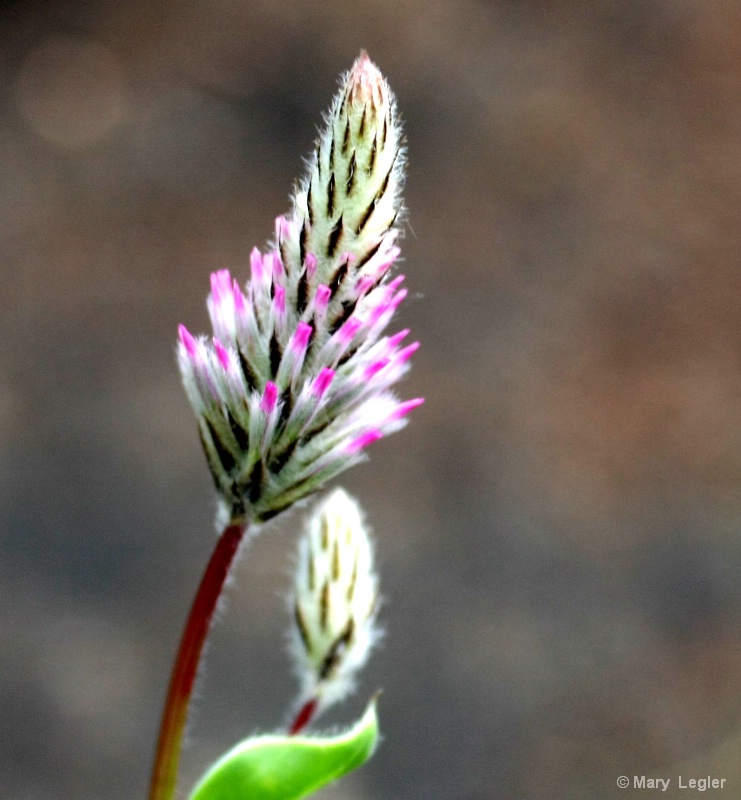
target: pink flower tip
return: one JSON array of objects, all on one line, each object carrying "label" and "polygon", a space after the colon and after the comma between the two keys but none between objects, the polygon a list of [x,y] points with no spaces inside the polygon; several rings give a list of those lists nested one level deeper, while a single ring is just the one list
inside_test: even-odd
[{"label": "pink flower tip", "polygon": [[230,291],[232,280],[229,270],[225,269],[212,272],[210,278],[212,295],[213,295],[215,301],[219,302]]},{"label": "pink flower tip", "polygon": [[305,351],[313,331],[312,325],[304,322],[299,322],[293,338],[293,347],[295,352],[303,352]]},{"label": "pink flower tip", "polygon": [[372,363],[366,368],[364,372],[364,376],[365,380],[369,380],[390,363],[388,358],[383,358],[385,359],[380,359]]},{"label": "pink flower tip", "polygon": [[372,429],[351,440],[346,446],[346,451],[347,455],[354,455],[382,437],[383,435],[382,431],[376,429]]},{"label": "pink flower tip", "polygon": [[401,289],[392,299],[389,304],[390,307],[395,310],[402,301],[404,300],[408,293],[408,289]]},{"label": "pink flower tip", "polygon": [[261,410],[267,415],[272,413],[277,403],[278,391],[277,385],[273,381],[268,381],[266,384],[260,406]]},{"label": "pink flower tip", "polygon": [[351,99],[356,102],[363,103],[371,99],[374,93],[382,91],[384,80],[379,70],[369,57],[366,51],[362,50],[355,62],[348,77],[351,93]]},{"label": "pink flower tip", "polygon": [[308,277],[311,278],[313,277],[316,271],[317,265],[317,260],[316,256],[312,253],[307,253],[304,261]]},{"label": "pink flower tip", "polygon": [[394,348],[410,333],[410,329],[403,329],[389,338],[388,343],[390,347]]},{"label": "pink flower tip", "polygon": [[250,263],[252,280],[257,283],[261,283],[264,277],[264,268],[262,255],[257,247],[254,247],[250,255]]},{"label": "pink flower tip", "polygon": [[219,361],[224,370],[229,370],[230,366],[230,359],[229,354],[219,339],[215,337],[213,339],[213,343],[216,354]]},{"label": "pink flower tip", "polygon": [[414,353],[418,350],[420,346],[420,342],[414,342],[403,349],[399,351],[396,357],[399,363],[403,363],[409,360]]},{"label": "pink flower tip", "polygon": [[392,421],[400,419],[405,416],[410,412],[421,405],[425,402],[425,398],[415,398],[398,404],[396,408],[390,416],[389,421]]},{"label": "pink flower tip", "polygon": [[272,264],[272,274],[275,280],[280,280],[283,274],[284,270],[283,264],[279,254],[277,251],[274,251],[269,254]]},{"label": "pink flower tip", "polygon": [[185,327],[181,323],[178,327],[178,332],[180,340],[186,351],[191,358],[195,358],[197,353],[197,343],[195,339]]},{"label": "pink flower tip", "polygon": [[336,374],[334,370],[324,367],[319,373],[315,379],[312,386],[312,391],[317,398],[321,398],[330,385]]},{"label": "pink flower tip", "polygon": [[361,321],[355,317],[351,316],[341,327],[337,333],[339,340],[346,345],[350,343],[358,332],[362,325]]},{"label": "pink flower tip", "polygon": [[274,305],[277,314],[281,315],[281,316],[285,314],[286,307],[285,302],[285,289],[281,286],[277,285],[275,286]]},{"label": "pink flower tip", "polygon": [[233,294],[235,310],[241,314],[246,310],[245,303],[245,299],[237,280],[234,278],[232,285],[232,294]]},{"label": "pink flower tip", "polygon": [[276,238],[279,240],[290,237],[291,233],[291,224],[284,215],[281,215],[276,218],[275,223]]},{"label": "pink flower tip", "polygon": [[331,290],[328,285],[320,284],[317,288],[315,302],[317,309],[322,310],[327,306],[332,294]]}]

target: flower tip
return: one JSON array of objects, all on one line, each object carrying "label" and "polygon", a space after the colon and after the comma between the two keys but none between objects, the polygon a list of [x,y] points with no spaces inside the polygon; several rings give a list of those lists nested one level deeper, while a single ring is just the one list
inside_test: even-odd
[{"label": "flower tip", "polygon": [[400,403],[395,410],[392,416],[394,420],[401,419],[413,410],[421,405],[425,402],[425,398],[419,397]]},{"label": "flower tip", "polygon": [[324,367],[320,372],[315,379],[312,388],[312,390],[316,397],[321,398],[329,387],[336,374],[334,370]]},{"label": "flower tip", "polygon": [[272,413],[277,403],[278,391],[277,385],[273,381],[268,381],[265,386],[260,406],[261,410],[267,415]]},{"label": "flower tip", "polygon": [[294,354],[303,356],[305,353],[310,339],[313,332],[313,326],[305,322],[299,322],[293,337],[291,345],[292,351]]},{"label": "flower tip", "polygon": [[228,370],[230,366],[230,359],[227,351],[221,341],[217,338],[213,336],[213,343],[216,354],[219,361],[224,370]]},{"label": "flower tip", "polygon": [[184,325],[180,324],[178,327],[178,332],[179,338],[188,355],[192,358],[196,355],[197,346],[197,342]]},{"label": "flower tip", "polygon": [[409,360],[414,353],[418,350],[420,346],[420,342],[417,341],[409,345],[398,352],[397,358],[400,363],[404,363]]},{"label": "flower tip", "polygon": [[383,86],[385,82],[381,72],[371,59],[366,50],[361,50],[349,73],[348,82],[352,102],[364,103],[372,98],[375,91],[383,90]]},{"label": "flower tip", "polygon": [[349,442],[346,449],[347,455],[354,455],[361,451],[374,442],[383,437],[383,432],[377,429],[372,429],[362,434]]}]

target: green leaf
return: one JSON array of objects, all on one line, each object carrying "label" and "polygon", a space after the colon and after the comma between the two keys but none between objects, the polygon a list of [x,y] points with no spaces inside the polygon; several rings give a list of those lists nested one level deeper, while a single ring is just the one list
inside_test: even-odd
[{"label": "green leaf", "polygon": [[374,699],[369,704],[362,718],[347,732],[334,736],[261,736],[249,738],[237,745],[210,768],[196,786],[190,796],[190,800],[298,800],[365,763],[373,753],[378,739],[378,725]]}]

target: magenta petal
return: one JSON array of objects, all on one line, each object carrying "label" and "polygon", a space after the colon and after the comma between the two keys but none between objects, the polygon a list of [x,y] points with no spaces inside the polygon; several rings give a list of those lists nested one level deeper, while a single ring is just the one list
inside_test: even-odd
[{"label": "magenta petal", "polygon": [[291,235],[291,225],[284,215],[279,215],[275,221],[275,226],[276,238],[278,241],[289,238]]},{"label": "magenta petal", "polygon": [[197,343],[194,337],[189,332],[181,323],[178,327],[178,332],[181,343],[182,343],[191,359],[195,359],[197,352]]},{"label": "magenta petal", "polygon": [[353,455],[379,439],[382,438],[383,434],[380,430],[372,429],[351,440],[346,447],[346,451],[348,455]]},{"label": "magenta petal", "polygon": [[263,283],[265,273],[265,269],[262,255],[256,246],[251,252],[250,256],[251,276],[254,283],[259,286]]},{"label": "magenta petal", "polygon": [[215,336],[213,339],[213,345],[219,361],[224,370],[229,370],[230,366],[230,359],[229,354],[220,341]]},{"label": "magenta petal", "polygon": [[410,329],[403,329],[389,338],[388,343],[389,347],[394,348],[410,333]]},{"label": "magenta petal", "polygon": [[301,321],[298,325],[293,338],[292,347],[296,354],[304,354],[313,331],[312,325]]},{"label": "magenta petal", "polygon": [[396,360],[400,363],[405,363],[419,348],[420,344],[419,342],[415,342],[398,352],[396,356]]},{"label": "magenta petal", "polygon": [[312,253],[307,253],[304,260],[307,276],[312,279],[316,272],[317,264],[317,260],[316,256]]},{"label": "magenta petal", "polygon": [[278,393],[278,389],[275,383],[269,380],[266,384],[260,406],[261,410],[267,415],[271,414],[275,408],[277,401]]},{"label": "magenta petal", "polygon": [[274,307],[277,314],[282,318],[285,314],[286,307],[285,304],[285,289],[281,286],[277,285],[275,286],[274,303]]},{"label": "magenta petal", "polygon": [[240,315],[244,313],[246,309],[244,296],[236,279],[233,279],[232,292],[234,300],[235,311]]},{"label": "magenta petal", "polygon": [[220,303],[230,293],[232,279],[229,270],[219,270],[212,273],[210,277],[211,287],[211,291],[213,298],[216,303]]},{"label": "magenta petal", "polygon": [[315,306],[317,311],[321,312],[326,309],[327,306],[331,297],[331,290],[328,286],[321,284],[317,287],[315,301]]},{"label": "magenta petal", "polygon": [[389,417],[389,421],[397,420],[403,417],[414,409],[425,403],[425,398],[416,398],[398,404]]},{"label": "magenta petal", "polygon": [[364,379],[368,380],[375,375],[390,363],[388,359],[384,358],[376,361],[370,364],[364,371]]},{"label": "magenta petal", "polygon": [[337,333],[338,339],[344,345],[348,345],[355,337],[362,325],[361,321],[354,317],[350,317],[342,326]]},{"label": "magenta petal", "polygon": [[314,380],[312,387],[312,392],[316,397],[321,398],[328,388],[335,376],[335,371],[325,367],[320,372]]}]

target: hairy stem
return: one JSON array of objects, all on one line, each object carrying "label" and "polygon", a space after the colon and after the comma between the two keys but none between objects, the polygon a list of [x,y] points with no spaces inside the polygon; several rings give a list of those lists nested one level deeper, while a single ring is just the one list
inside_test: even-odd
[{"label": "hairy stem", "polygon": [[193,689],[204,644],[207,638],[216,607],[247,527],[244,522],[232,521],[221,534],[204,573],[185,626],[180,645],[174,665],[163,713],[151,782],[149,800],[173,800],[175,795],[178,767],[190,699]]}]

